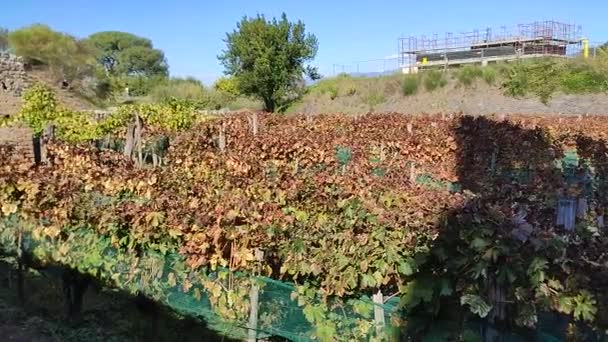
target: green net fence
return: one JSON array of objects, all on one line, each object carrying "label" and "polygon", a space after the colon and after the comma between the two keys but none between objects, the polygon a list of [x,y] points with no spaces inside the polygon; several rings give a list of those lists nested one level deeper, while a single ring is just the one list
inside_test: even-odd
[{"label": "green net fence", "polygon": [[[259,339],[277,335],[294,341],[309,341],[320,332],[315,330],[324,327],[350,334],[358,339],[367,339],[380,330],[370,328],[375,325],[374,308],[380,307],[386,323],[380,334],[388,334],[394,328],[390,323],[397,312],[397,298],[382,304],[376,304],[368,297],[335,302],[321,310],[315,300],[302,301],[295,296],[297,289],[293,284],[219,268],[214,270],[189,271],[182,256],[176,253],[162,253],[148,252],[138,255],[113,248],[109,239],[83,227],[74,229],[70,239],[64,240],[36,236],[35,229],[26,223],[18,221],[14,215],[0,221],[0,246],[5,253],[17,254],[20,240],[24,252],[32,254],[36,259],[71,267],[85,274],[90,274],[107,282],[111,286],[134,294],[140,293],[166,305],[178,313],[203,319],[210,328],[228,337],[242,339],[253,336]],[[257,324],[251,326],[251,299],[254,292],[258,295]],[[17,231],[23,232],[19,240]]]}]

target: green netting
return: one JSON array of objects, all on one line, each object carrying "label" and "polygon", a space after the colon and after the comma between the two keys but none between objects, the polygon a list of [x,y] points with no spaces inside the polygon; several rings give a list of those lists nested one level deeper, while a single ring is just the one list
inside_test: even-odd
[{"label": "green netting", "polygon": [[[302,303],[291,295],[298,291],[293,284],[222,269],[197,271],[189,271],[184,259],[180,254],[170,252],[163,254],[151,251],[138,255],[114,248],[109,238],[95,234],[92,229],[80,228],[72,229],[68,239],[64,240],[38,236],[35,232],[36,228],[18,220],[14,215],[0,220],[0,249],[13,255],[17,254],[18,239],[16,231],[23,230],[21,241],[23,250],[33,255],[36,259],[71,267],[106,281],[108,285],[130,293],[141,293],[168,306],[179,313],[204,319],[210,328],[229,337],[243,339],[248,337],[250,312],[250,295],[253,284],[259,289],[258,320],[255,336],[260,339],[272,336],[279,336],[295,341],[312,341],[319,326],[333,325],[343,333],[349,333],[365,327],[368,334],[376,334],[374,319],[374,306],[381,307],[384,311],[387,333],[393,329],[392,316],[397,314],[397,298],[383,305],[377,305],[368,297],[334,302],[323,311],[314,311],[314,307],[320,303],[319,299]],[[309,316],[317,315],[315,325],[311,324],[307,311]],[[319,317],[326,319],[328,323],[318,322]]]}]

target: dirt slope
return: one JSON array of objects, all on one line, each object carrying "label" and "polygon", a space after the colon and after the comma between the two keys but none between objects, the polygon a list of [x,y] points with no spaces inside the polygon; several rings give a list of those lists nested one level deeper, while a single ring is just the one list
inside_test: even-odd
[{"label": "dirt slope", "polygon": [[[60,103],[73,110],[90,110],[97,109],[95,106],[73,92],[69,89],[63,89],[59,83],[55,81],[48,71],[42,70],[32,70],[27,72],[28,84],[42,83],[54,90]],[[0,90],[0,115],[11,115],[16,113],[19,111],[21,104],[21,98],[14,96],[9,93]]]}]

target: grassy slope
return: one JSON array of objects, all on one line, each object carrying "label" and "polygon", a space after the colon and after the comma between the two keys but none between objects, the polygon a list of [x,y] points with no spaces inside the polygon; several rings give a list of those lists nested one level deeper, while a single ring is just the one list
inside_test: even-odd
[{"label": "grassy slope", "polygon": [[288,111],[310,113],[329,112],[360,113],[369,111],[384,112],[426,113],[433,112],[462,112],[470,114],[509,113],[537,114],[544,113],[558,113],[581,114],[587,113],[608,114],[608,66],[608,58],[591,62],[578,60],[558,61],[539,61],[535,62],[493,66],[484,68],[472,67],[451,70],[446,73],[434,72],[426,72],[416,75],[397,75],[369,78],[355,78],[343,75],[322,80],[310,88],[305,96]]}]

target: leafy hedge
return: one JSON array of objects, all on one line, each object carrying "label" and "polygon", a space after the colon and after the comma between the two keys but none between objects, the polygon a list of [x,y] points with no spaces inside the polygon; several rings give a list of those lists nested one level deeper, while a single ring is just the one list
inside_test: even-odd
[{"label": "leafy hedge", "polygon": [[[34,223],[33,232],[57,240],[74,239],[74,228],[88,228],[105,237],[112,248],[135,254],[180,252],[189,270],[224,268],[267,276],[297,284],[294,296],[316,328],[315,335],[324,340],[361,338],[368,335],[373,326],[363,324],[360,332],[342,324],[331,301],[376,293],[399,297],[408,316],[395,316],[393,321],[412,337],[438,333],[460,339],[464,332],[463,317],[481,316],[525,326],[535,326],[540,311],[559,311],[602,328],[608,326],[605,293],[598,285],[605,281],[605,234],[597,224],[597,217],[605,215],[607,121],[600,117],[555,119],[522,117],[507,121],[467,117],[410,117],[398,114],[370,115],[354,118],[332,115],[314,118],[259,115],[259,133],[252,134],[253,114],[242,114],[196,124],[171,139],[166,168],[138,168],[118,154],[89,147],[60,144],[50,148],[51,164],[28,168],[4,159],[0,171],[2,212]],[[591,172],[595,189],[586,197],[592,209],[580,218],[577,230],[568,234],[555,224],[556,201],[562,196],[579,198],[582,184],[566,182],[565,170],[557,161],[574,148],[583,161],[575,172]],[[213,283],[200,283],[215,307],[229,320],[242,319],[248,300]],[[448,184],[459,183],[461,190],[435,188],[430,190],[415,183],[420,174]],[[432,323],[451,318],[452,324],[443,326]],[[255,257],[258,250],[265,251],[262,259]],[[146,123],[162,124],[151,117]]]}]

